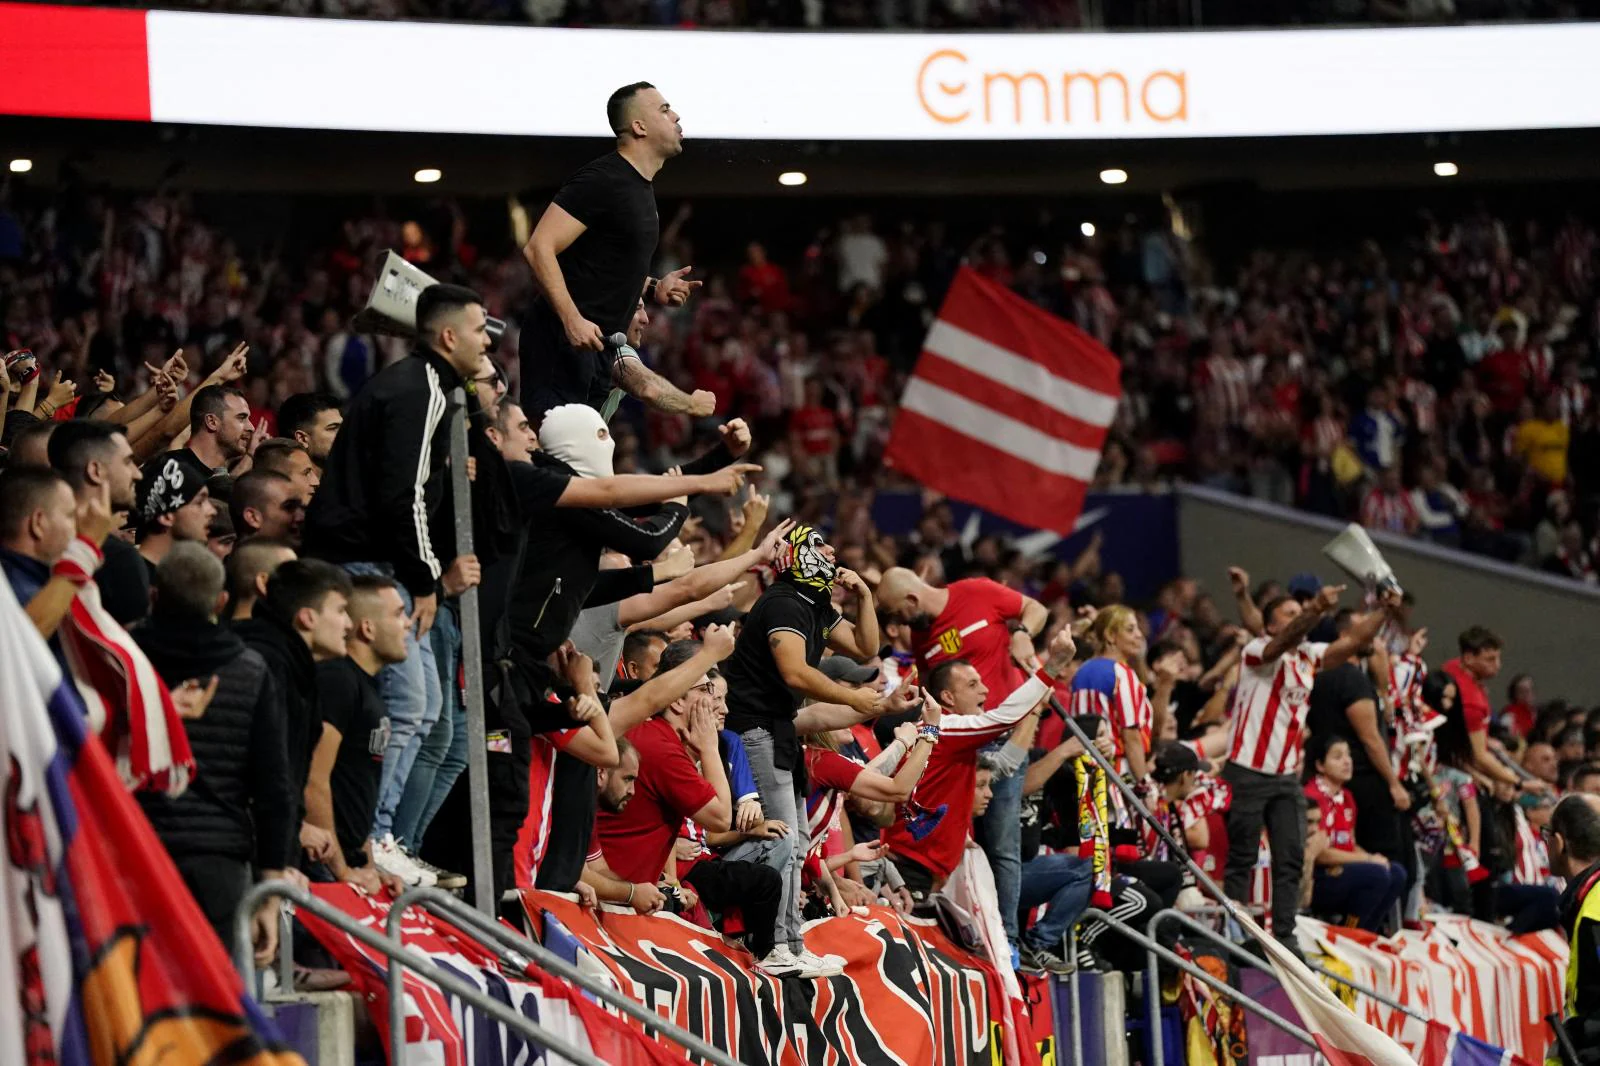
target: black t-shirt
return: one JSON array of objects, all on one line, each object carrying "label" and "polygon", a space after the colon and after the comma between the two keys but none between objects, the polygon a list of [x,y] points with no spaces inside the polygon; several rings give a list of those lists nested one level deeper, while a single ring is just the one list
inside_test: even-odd
[{"label": "black t-shirt", "polygon": [[589,850],[598,805],[594,767],[563,751],[556,754],[552,770],[551,794],[553,807],[548,842],[535,879],[535,887],[547,891],[571,892],[581,877]]},{"label": "black t-shirt", "polygon": [[113,619],[126,628],[147,617],[150,607],[150,567],[136,547],[113,534],[107,537],[100,547],[105,560],[95,576],[102,604]]},{"label": "black t-shirt", "polygon": [[658,241],[659,227],[653,184],[618,153],[612,152],[587,164],[567,179],[552,201],[587,228],[557,259],[570,297],[584,317],[596,323],[606,335],[626,331],[645,282]]},{"label": "black t-shirt", "polygon": [[[1348,707],[1361,700],[1376,700],[1376,690],[1364,669],[1356,662],[1348,662],[1340,666],[1317,673],[1309,700],[1307,726],[1311,735],[1338,735],[1349,741],[1354,773],[1370,772],[1375,770],[1347,714]],[[1383,725],[1380,715],[1380,730]]]},{"label": "black t-shirt", "polygon": [[323,724],[338,730],[342,737],[330,778],[330,785],[336,834],[348,865],[358,867],[367,863],[362,849],[371,831],[376,808],[382,763],[390,732],[388,716],[375,679],[351,659],[345,658],[318,664],[317,681]]},{"label": "black t-shirt", "polygon": [[[508,462],[506,466],[515,492],[517,509],[524,527],[518,536],[521,542],[528,536],[526,524],[548,520],[572,478],[570,474],[555,467],[529,462]],[[497,657],[497,642],[502,635],[509,642],[509,634],[500,635],[499,628],[506,614],[518,574],[518,551],[511,551],[502,555],[484,569],[481,582],[480,615],[486,657],[492,660]]]},{"label": "black t-shirt", "polygon": [[781,579],[766,590],[745,618],[733,652],[721,668],[729,684],[727,728],[736,732],[762,727],[774,733],[776,766],[793,770],[799,753],[792,724],[801,699],[785,684],[774,659],[769,641],[774,634],[786,632],[802,636],[806,646],[806,663],[815,668],[821,659],[829,634],[842,617],[825,594],[803,592],[794,585]]}]

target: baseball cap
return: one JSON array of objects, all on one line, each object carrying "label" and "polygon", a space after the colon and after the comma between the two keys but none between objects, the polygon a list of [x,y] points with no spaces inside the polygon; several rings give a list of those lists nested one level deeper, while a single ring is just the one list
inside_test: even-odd
[{"label": "baseball cap", "polygon": [[206,486],[213,473],[193,451],[185,448],[166,452],[147,462],[141,471],[136,511],[137,523],[147,526],[163,515],[169,514],[193,501]]},{"label": "baseball cap", "polygon": [[1322,586],[1320,580],[1313,572],[1302,572],[1291,577],[1287,583],[1286,590],[1291,596],[1315,596],[1320,590]]},{"label": "baseball cap", "polygon": [[866,684],[875,680],[879,674],[879,668],[860,665],[845,655],[831,655],[821,660],[818,668],[829,679],[838,683],[853,684]]},{"label": "baseball cap", "polygon": [[1174,781],[1184,773],[1200,770],[1200,761],[1196,752],[1187,745],[1179,742],[1168,741],[1160,744],[1156,749],[1152,775],[1157,781],[1166,782]]}]

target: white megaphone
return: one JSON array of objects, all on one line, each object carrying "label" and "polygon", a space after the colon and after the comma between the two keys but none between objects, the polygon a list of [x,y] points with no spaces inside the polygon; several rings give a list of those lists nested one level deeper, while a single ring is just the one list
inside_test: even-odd
[{"label": "white megaphone", "polygon": [[[365,307],[352,319],[352,327],[360,332],[383,333],[412,338],[416,331],[415,311],[418,297],[422,290],[436,283],[436,279],[391,250],[386,250],[376,282]],[[490,315],[487,322],[491,351],[496,347],[505,329],[505,322]]]},{"label": "white megaphone", "polygon": [[1323,548],[1323,553],[1370,591],[1388,589],[1401,590],[1392,569],[1383,557],[1364,528],[1357,523],[1351,523]]}]

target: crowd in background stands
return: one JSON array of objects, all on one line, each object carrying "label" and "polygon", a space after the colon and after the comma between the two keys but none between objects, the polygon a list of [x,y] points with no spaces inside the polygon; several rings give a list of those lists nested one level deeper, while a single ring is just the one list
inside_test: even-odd
[{"label": "crowd in background stands", "polygon": [[[1455,218],[1420,217],[1411,229],[1365,241],[1342,256],[1264,248],[1227,271],[1165,224],[1125,223],[1085,238],[1056,220],[954,234],[942,223],[898,222],[856,213],[827,223],[797,256],[780,258],[752,237],[741,262],[707,264],[695,251],[695,228],[715,223],[682,204],[664,228],[657,270],[694,263],[708,283],[693,307],[655,310],[640,347],[649,363],[682,386],[716,393],[718,419],[740,415],[758,430],[766,493],[811,520],[835,510],[846,548],[886,552],[868,518],[873,489],[906,486],[880,464],[897,397],[953,274],[963,264],[1081,326],[1122,359],[1124,396],[1094,487],[1125,492],[1182,478],[1594,582],[1600,550],[1600,410],[1594,402],[1597,322],[1596,231],[1577,216],[1546,222],[1500,219],[1481,209]],[[120,203],[92,194],[0,202],[0,321],[6,349],[28,348],[84,391],[101,370],[122,390],[145,388],[148,371],[181,347],[197,382],[241,339],[255,352],[244,388],[255,421],[271,436],[275,409],[287,395],[322,390],[341,400],[405,349],[396,338],[353,333],[347,323],[371,287],[377,250],[390,246],[441,278],[471,285],[513,326],[502,364],[516,388],[516,320],[530,298],[530,278],[520,255],[482,252],[459,209],[430,226],[379,215],[351,220],[310,255],[262,259],[204,221],[181,195],[161,194]],[[617,470],[664,469],[668,457],[710,433],[715,421],[645,410],[628,403],[618,427]]]},{"label": "crowd in background stands", "polygon": [[[1039,566],[989,539],[966,545],[937,501],[906,538],[879,536],[868,512],[893,403],[941,292],[962,263],[1077,322],[1125,360],[1127,395],[1098,482],[1110,491],[1181,474],[1332,513],[1358,505],[1369,522],[1520,558],[1539,546],[1573,578],[1586,576],[1596,415],[1582,374],[1593,364],[1593,233],[1578,221],[1511,232],[1484,213],[1430,227],[1387,257],[1373,244],[1346,262],[1259,253],[1227,287],[1167,228],[1017,248],[995,230],[962,248],[935,226],[880,230],[868,215],[849,216],[789,268],[750,243],[743,263],[644,325],[641,350],[684,386],[716,396],[710,418],[635,409],[612,429],[581,403],[551,408],[536,432],[517,403],[515,331],[490,361],[483,309],[515,317],[527,290],[525,265],[480,254],[461,223],[434,235],[415,223],[363,218],[301,266],[256,261],[166,193],[117,208],[95,195],[0,214],[0,261],[7,363],[0,563],[35,624],[89,690],[142,804],[219,933],[253,875],[341,880],[371,891],[466,880],[419,853],[465,767],[458,596],[483,581],[491,639],[490,782],[498,887],[535,886],[711,922],[741,904],[748,942],[770,974],[823,976],[841,963],[805,950],[799,919],[877,900],[914,910],[980,847],[994,870],[1005,930],[1022,968],[1137,967],[1134,949],[1093,924],[1076,959],[1061,958],[1061,936],[1091,901],[1128,920],[1177,902],[1188,882],[1180,853],[1096,795],[1084,748],[1047,697],[1058,695],[1082,730],[1237,898],[1270,905],[1277,935],[1288,938],[1300,909],[1381,929],[1418,914],[1424,884],[1434,899],[1522,930],[1551,925],[1556,891],[1538,832],[1551,792],[1594,785],[1600,732],[1584,707],[1537,704],[1531,678],[1514,678],[1498,722],[1489,703],[1503,642],[1481,626],[1458,635],[1459,658],[1428,672],[1426,633],[1397,594],[1358,614],[1309,574],[1257,586],[1235,571],[1229,612],[1191,580],[1170,581],[1145,611],[1133,610],[1091,547],[1077,562]],[[437,284],[418,301],[423,348],[347,330],[383,246],[483,293]],[[475,522],[483,521],[485,558],[452,555],[440,419],[444,381],[472,386]],[[662,272],[689,262],[692,211],[681,209],[662,237]],[[726,504],[753,456],[767,488]],[[814,696],[785,738],[779,708],[796,691]],[[691,474],[619,479],[698,456]],[[1105,847],[1116,876],[1094,872],[1079,847]],[[263,912],[257,959],[271,958],[277,925]],[[94,648],[125,665],[115,676],[85,666]],[[142,654],[171,688],[144,687]],[[636,521],[611,507],[661,505]]]},{"label": "crowd in background stands", "polygon": [[1593,10],[1577,0],[1313,0],[1309,3],[1274,0],[1141,0],[1137,3],[1100,0],[770,0],[225,0],[160,0],[135,5],[163,8],[197,8],[238,12],[374,19],[442,19],[566,26],[642,26],[684,28],[975,30],[1028,30],[1198,26],[1264,26],[1338,24],[1427,24],[1495,20],[1570,19],[1593,17]]}]

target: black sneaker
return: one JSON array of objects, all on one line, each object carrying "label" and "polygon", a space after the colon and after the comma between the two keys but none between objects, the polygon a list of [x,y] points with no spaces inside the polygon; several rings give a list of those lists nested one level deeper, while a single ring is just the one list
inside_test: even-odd
[{"label": "black sneaker", "polygon": [[408,858],[420,868],[434,876],[436,887],[447,890],[457,890],[465,887],[468,882],[468,878],[462,874],[442,869],[428,862],[415,853],[402,847],[403,851]]},{"label": "black sneaker", "polygon": [[1023,944],[1019,947],[1023,971],[1033,973],[1051,973],[1061,976],[1071,975],[1078,967],[1048,949]]}]

